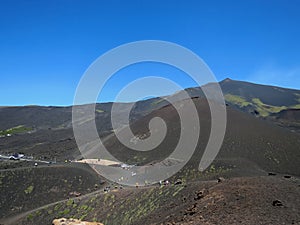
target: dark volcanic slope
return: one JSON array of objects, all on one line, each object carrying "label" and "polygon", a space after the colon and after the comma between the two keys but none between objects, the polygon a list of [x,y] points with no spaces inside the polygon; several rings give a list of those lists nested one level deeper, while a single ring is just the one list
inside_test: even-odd
[{"label": "dark volcanic slope", "polygon": [[[24,107],[4,107],[0,108],[0,154],[11,154],[15,152],[25,153],[27,155],[32,155],[36,158],[41,159],[54,160],[55,158],[59,161],[63,161],[66,159],[73,159],[80,156],[74,137],[72,126],[72,107],[54,107],[32,106],[26,106]],[[112,127],[110,117],[112,103],[96,104],[95,118],[99,135],[104,136],[112,132]],[[157,99],[152,99],[145,102],[137,102],[131,114],[131,120],[134,121],[149,113],[152,109],[160,107],[162,104],[150,104],[155,101],[156,103]],[[19,126],[22,126],[27,129],[20,133],[15,133],[10,137],[1,136],[1,131],[5,131]],[[115,103],[122,105],[122,109],[127,109],[129,104],[123,103]],[[83,121],[83,123],[87,123],[90,121]]]},{"label": "dark volcanic slope", "polygon": [[[266,170],[273,170],[287,173],[300,174],[296,165],[300,162],[299,157],[299,135],[273,125],[270,123],[236,110],[227,106],[228,114],[228,122],[226,136],[220,153],[217,159],[228,160],[235,160],[241,159],[250,161],[252,166],[257,165]],[[55,158],[59,161],[76,158],[80,155],[73,134],[72,127],[65,127],[63,128],[39,129],[35,132],[22,134],[17,134],[10,137],[1,138],[0,149],[2,153],[23,152],[28,155],[32,155],[35,157],[50,160],[54,160]],[[154,111],[149,115],[132,125],[133,130],[138,134],[147,133],[148,122],[151,118],[156,116],[161,117],[168,123],[169,131],[165,140],[159,147],[152,152],[143,154],[139,152],[137,158],[134,151],[129,151],[124,155],[125,148],[113,137],[106,140],[107,149],[111,149],[115,156],[125,161],[133,163],[142,159],[147,163],[165,158],[173,149],[176,146],[180,128],[178,121],[178,116],[174,108],[170,106],[165,106],[160,109]],[[199,112],[201,124],[201,135],[198,147],[193,160],[195,166],[201,157],[210,131],[210,114],[205,100],[200,98],[194,100]],[[106,120],[97,120],[100,127],[106,129],[102,124],[108,123],[106,114]],[[105,118],[104,112],[102,112],[101,119]],[[295,114],[295,122],[299,118]],[[56,121],[62,122],[63,118]],[[22,110],[18,108],[18,112],[22,112]],[[287,118],[291,117],[289,112]],[[283,113],[281,117],[286,118]],[[54,111],[57,109],[52,109],[49,111]]]},{"label": "dark volcanic slope", "polygon": [[[273,87],[254,86],[248,83],[225,80],[220,84],[231,101],[227,108],[227,129],[222,147],[217,157],[209,168],[203,172],[198,171],[198,165],[206,146],[210,131],[211,119],[207,101],[199,95],[199,89],[188,89],[198,110],[201,126],[201,133],[196,150],[188,165],[172,178],[171,182],[178,178],[182,178],[182,184],[159,187],[131,188],[115,189],[106,195],[100,190],[94,194],[68,200],[69,192],[78,191],[84,194],[100,188],[99,183],[101,178],[84,165],[74,163],[35,167],[26,163],[23,168],[11,168],[23,162],[8,164],[9,169],[0,171],[1,200],[0,217],[7,218],[13,216],[11,224],[33,225],[50,223],[56,217],[71,217],[99,221],[105,224],[256,224],[296,224],[300,222],[299,213],[299,188],[300,140],[300,134],[275,125],[278,122],[297,124],[299,120],[299,110],[281,107],[298,103],[298,91],[282,89]],[[0,138],[0,153],[23,152],[36,158],[64,160],[80,157],[71,126],[71,108],[47,107],[0,107],[0,131],[22,125],[33,129]],[[173,107],[160,99],[156,98],[137,103],[132,113],[132,130],[138,136],[143,138],[149,136],[148,127],[149,121],[154,117],[161,117],[166,123],[168,130],[166,138],[157,148],[150,152],[137,152],[122,146],[111,131],[110,116],[111,103],[97,105],[96,112],[97,127],[101,137],[112,154],[124,162],[150,165],[167,157],[177,144],[180,133],[180,124],[178,115]],[[275,120],[275,123],[250,115],[248,110],[239,110],[246,105]],[[213,181],[200,182],[200,180],[210,180],[222,176],[228,179],[220,183]],[[264,98],[265,94],[276,96],[283,92],[282,97],[275,100]],[[36,207],[41,207],[32,212],[14,216]],[[279,174],[277,176],[263,177],[271,171]],[[66,198],[66,200],[42,207],[43,205]],[[1,168],[6,168],[8,161],[1,162]],[[283,178],[284,174],[296,175],[293,177]],[[186,101],[181,101],[182,108]],[[124,109],[129,106],[124,104]]]},{"label": "dark volcanic slope", "polygon": [[300,122],[300,109],[287,109],[289,110],[284,110],[274,115],[276,118],[276,119],[289,121],[292,122]]},{"label": "dark volcanic slope", "polygon": [[300,135],[296,133],[293,133],[286,129],[278,127],[271,123],[234,110],[229,108],[228,111],[228,119],[227,130],[224,142],[219,155],[220,158],[235,157],[245,158],[256,164],[265,170],[272,170],[284,173],[290,173],[300,175],[299,167],[298,167],[300,160],[300,154],[299,150],[300,146]]},{"label": "dark volcanic slope", "polygon": [[[291,90],[254,84],[226,79],[220,83],[225,95],[230,93],[230,98],[234,103],[228,107],[228,126],[225,140],[219,156],[222,160],[243,158],[265,169],[294,173],[298,173],[293,165],[299,162],[299,136],[281,128],[276,127],[271,124],[233,109],[240,109],[249,103],[247,110],[240,110],[248,112],[250,107],[252,111],[256,109],[261,113],[266,113],[272,121],[286,127],[296,130],[299,125],[299,114],[297,109],[287,109],[276,106],[265,105],[265,104],[284,105],[296,104],[299,99],[300,91]],[[6,153],[21,152],[38,158],[62,161],[66,159],[72,159],[80,156],[73,134],[71,117],[72,107],[47,107],[27,106],[25,107],[6,107],[0,108],[0,130],[4,130],[21,125],[32,128],[32,131],[19,134],[15,134],[10,137],[0,137],[0,153]],[[166,157],[172,150],[176,143],[179,132],[178,116],[173,108],[160,99],[156,98],[136,103],[131,115],[131,121],[139,121],[132,124],[137,133],[147,133],[148,121],[155,116],[162,117],[168,124],[170,129],[167,137],[160,147],[155,150],[157,154],[147,153],[139,155],[136,159],[140,160],[145,158],[144,163],[148,163]],[[195,98],[194,100],[198,108],[201,122],[201,135],[194,161],[199,161],[207,141],[210,128],[210,114],[205,101],[201,98]],[[96,111],[96,122],[100,137],[112,133],[110,114],[112,103],[97,104]],[[128,154],[124,154],[124,147],[113,137],[107,139],[106,144],[118,158],[123,159],[128,162],[134,162],[135,152],[128,150]],[[186,89],[193,96],[198,96],[202,93],[199,88]],[[256,98],[262,101],[244,103],[240,100],[248,101],[252,98]],[[235,101],[239,103],[241,108],[236,107]],[[128,108],[128,104],[123,104],[123,109]],[[267,99],[271,96],[276,102]],[[147,115],[152,111],[151,115]]]},{"label": "dark volcanic slope", "polygon": [[10,217],[11,216],[23,212],[51,203],[71,197],[73,197],[68,194],[75,191],[84,194],[88,193],[96,189],[101,188],[101,179],[88,165],[80,164],[64,164],[60,165],[46,166],[39,165],[37,168],[32,166],[24,168],[18,168],[6,170],[0,170],[0,218]]},{"label": "dark volcanic slope", "polygon": [[0,108],[0,130],[4,130],[21,125],[28,127],[39,128],[54,128],[61,127],[70,126],[71,118],[71,107],[53,107],[31,106],[25,106],[23,107],[6,107]]},{"label": "dark volcanic slope", "polygon": [[31,133],[17,134],[7,137],[1,138],[0,147],[0,154],[11,154],[16,152],[23,153],[27,156],[32,156],[36,159],[47,160],[54,161],[55,159],[58,161],[64,161],[67,159],[72,159],[76,158],[80,154],[75,141],[72,128],[66,128],[64,129],[52,130],[46,129],[42,129]]},{"label": "dark volcanic slope", "polygon": [[[300,162],[299,155],[299,135],[282,128],[229,107],[227,107],[228,115],[228,122],[225,140],[218,158],[220,160],[229,162],[233,159],[237,165],[246,165],[237,161],[247,161],[249,166],[248,170],[253,170],[249,167],[261,167],[261,169],[279,171],[285,173],[300,174],[296,165]],[[40,129],[32,133],[18,134],[9,137],[1,138],[0,147],[1,153],[23,152],[28,155],[32,155],[37,158],[62,161],[66,159],[74,159],[80,155],[73,134],[72,127],[67,127],[58,129],[53,128],[49,129]],[[170,106],[165,106],[160,109],[154,111],[149,115],[133,124],[132,127],[136,134],[141,135],[148,132],[147,128],[149,120],[156,116],[163,118],[168,124],[169,130],[167,137],[159,147],[153,151],[148,153],[139,153],[136,156],[136,151],[127,150],[113,137],[107,139],[105,143],[115,156],[124,161],[132,163],[147,163],[167,157],[173,150],[177,143],[180,127],[178,116],[174,108]],[[191,162],[195,167],[198,163],[205,148],[210,130],[210,113],[205,100],[201,98],[195,98],[194,101],[199,111],[201,126],[201,134],[197,150]],[[99,124],[103,124],[108,121],[102,121],[98,120]]]},{"label": "dark volcanic slope", "polygon": [[[22,125],[40,128],[45,128],[52,127],[50,128],[70,126],[71,118],[72,107],[55,107],[51,106],[47,107],[39,106],[26,106],[22,107],[0,107],[0,130],[8,129],[15,126]],[[295,106],[300,104],[300,90],[295,90],[278,87],[248,83],[250,82],[237,81],[229,79],[225,79],[219,83],[225,96],[228,94],[242,98],[246,101],[249,102],[256,98],[266,105],[282,107],[280,106]],[[167,104],[159,98],[155,98],[137,102],[132,113],[133,118],[139,118],[158,108],[165,106]],[[97,117],[102,120],[102,116],[111,111],[112,103],[102,103],[97,105]],[[199,87],[194,88],[189,88],[185,90],[193,97],[203,97],[203,93]],[[125,110],[129,104],[123,103],[118,103],[116,104],[121,104]]]},{"label": "dark volcanic slope", "polygon": [[253,98],[258,98],[264,103],[269,105],[278,106],[284,106],[282,105],[288,106],[295,105],[299,104],[300,92],[299,90],[295,90],[271,86],[255,84],[247,82],[239,81],[235,81],[230,79],[226,79],[220,83],[221,87],[224,93],[225,94],[229,93],[235,95],[245,98],[246,100],[250,100]]},{"label": "dark volcanic slope", "polygon": [[[227,129],[224,142],[217,158],[216,164],[219,161],[223,163],[228,167],[241,166],[241,176],[250,173],[257,174],[260,170],[273,171],[300,175],[298,166],[300,162],[300,135],[279,127],[271,123],[252,116],[231,108],[227,106]],[[140,160],[145,158],[144,163],[163,159],[172,152],[177,143],[180,132],[180,125],[177,114],[174,108],[170,106],[166,106],[154,112],[132,125],[133,132],[141,136],[144,134],[148,135],[147,129],[149,120],[154,117],[159,116],[163,118],[167,124],[169,129],[165,140],[155,149],[151,152],[143,153],[137,153],[126,148],[113,136],[105,142],[108,149],[111,149],[114,155],[119,158],[128,162],[134,163],[141,163]],[[197,167],[205,147],[210,130],[210,112],[207,106],[206,100],[198,97],[193,100],[197,107],[200,116],[201,128],[201,133],[197,149],[190,163],[195,167]],[[138,161],[134,162],[133,157]],[[249,163],[241,163],[241,161],[247,162]]]},{"label": "dark volcanic slope", "polygon": [[[278,87],[251,83],[250,82],[238,81],[227,78],[219,83],[224,95],[229,94],[242,98],[249,102],[250,102],[255,98],[259,99],[265,104],[273,106],[289,106],[298,105],[300,102],[300,90],[296,90]],[[203,93],[199,87],[191,88],[186,89],[192,97],[200,96],[204,96]],[[206,84],[209,85],[211,84]]]},{"label": "dark volcanic slope", "polygon": [[[90,221],[95,220],[103,223],[107,225],[113,224],[132,225],[168,225],[172,224],[181,225],[185,225],[192,224],[196,225],[205,224],[209,225],[218,224],[241,224],[245,225],[254,224],[299,224],[300,221],[299,210],[300,203],[299,180],[295,179],[285,179],[281,177],[253,177],[249,178],[238,178],[226,180],[220,183],[215,181],[205,182],[196,182],[180,185],[164,187],[152,187],[140,189],[127,189],[119,190],[106,194],[96,194],[74,201],[59,203],[50,207],[46,207],[23,217],[10,224],[17,225],[25,225],[48,224],[61,212],[66,212],[63,217],[82,218]],[[277,205],[273,202],[279,201],[283,205]]]},{"label": "dark volcanic slope", "polygon": [[[181,225],[196,224],[194,225],[203,224],[211,225],[214,224],[242,224],[246,225],[253,224],[300,224],[300,218],[299,214],[300,198],[299,186],[295,183],[282,178],[266,177],[260,177],[256,178],[237,178],[223,182],[208,189],[195,186],[193,190],[187,191],[183,191],[173,200],[166,205],[165,210],[159,213],[154,213],[145,218],[150,220],[148,224],[172,224]],[[277,201],[280,201],[282,205],[280,206],[273,204]],[[136,225],[143,223],[140,220]],[[159,221],[157,216],[161,218]]]},{"label": "dark volcanic slope", "polygon": [[288,110],[284,110],[278,113],[275,113],[271,115],[271,118],[273,121],[281,126],[289,128],[292,132],[293,131],[300,133],[300,109],[286,109]]},{"label": "dark volcanic slope", "polygon": [[[0,107],[0,130],[4,130],[15,127],[21,125],[37,129],[55,129],[70,128],[72,124],[72,107],[37,106],[26,106],[22,107]],[[137,102],[134,107],[131,114],[131,119],[135,120],[147,114],[151,111],[165,105],[164,103],[159,103],[159,98],[154,98],[148,100]],[[101,103],[96,104],[96,121],[100,124],[98,128],[100,132],[103,131],[107,131],[111,129],[111,125],[108,120],[111,112],[112,105],[113,103]],[[126,110],[130,104],[125,103],[114,103],[122,106],[121,109]]]},{"label": "dark volcanic slope", "polygon": [[[250,114],[267,119],[272,122],[281,126],[286,127],[294,131],[299,131],[300,127],[299,123],[293,122],[292,127],[289,121],[293,121],[295,119],[294,114],[290,113],[285,113],[285,119],[277,120],[277,118],[275,114],[287,111],[300,109],[300,90],[296,90],[272,86],[262,85],[250,83],[249,82],[237,81],[229,79],[226,79],[220,82],[220,86],[222,90],[227,104],[237,109]],[[187,89],[188,93],[193,97],[200,96],[204,96],[203,93],[199,87]],[[280,113],[278,116],[281,117]],[[208,86],[212,84],[207,84]],[[299,122],[299,119],[296,120]]]}]

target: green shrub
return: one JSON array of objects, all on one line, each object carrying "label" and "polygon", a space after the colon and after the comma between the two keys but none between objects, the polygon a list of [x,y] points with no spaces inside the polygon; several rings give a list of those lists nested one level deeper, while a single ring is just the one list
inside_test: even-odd
[{"label": "green shrub", "polygon": [[26,187],[28,188],[24,190],[25,194],[31,194],[34,189],[34,186],[32,185],[28,186],[30,187]]}]

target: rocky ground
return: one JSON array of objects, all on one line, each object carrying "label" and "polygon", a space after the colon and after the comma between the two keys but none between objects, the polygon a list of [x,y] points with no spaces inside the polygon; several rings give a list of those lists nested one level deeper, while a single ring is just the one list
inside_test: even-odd
[{"label": "rocky ground", "polygon": [[217,224],[300,224],[300,216],[299,212],[300,204],[300,181],[298,178],[281,175],[276,175],[272,176],[268,176],[222,179],[198,182],[200,181],[160,187],[131,188],[119,189],[106,194],[102,192],[96,192],[85,197],[72,198],[67,201],[40,208],[20,217],[16,217],[12,220],[1,221],[4,224],[26,225],[43,224],[49,224],[60,215],[69,218],[80,218],[84,220],[101,222],[106,225],[115,224],[129,224],[138,225],[147,224],[158,225]]}]

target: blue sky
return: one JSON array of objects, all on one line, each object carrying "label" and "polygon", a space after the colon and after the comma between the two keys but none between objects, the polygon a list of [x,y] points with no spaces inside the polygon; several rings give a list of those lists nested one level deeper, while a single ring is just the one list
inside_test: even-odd
[{"label": "blue sky", "polygon": [[[300,89],[300,13],[300,0],[277,0],[213,1],[188,0],[182,1],[121,1],[61,0],[27,1],[4,0],[0,2],[0,74],[1,78],[0,87],[0,105],[71,105],[79,80],[91,63],[107,51],[118,46],[129,42],[143,40],[161,40],[173,42],[188,48],[200,56],[209,66],[219,81],[227,77],[235,79]],[[139,77],[150,75],[164,76],[177,82],[183,87],[189,87],[195,84],[176,70],[165,66],[146,64],[126,69],[116,74],[107,84],[100,96],[100,101],[112,101],[120,89],[129,82]]]}]

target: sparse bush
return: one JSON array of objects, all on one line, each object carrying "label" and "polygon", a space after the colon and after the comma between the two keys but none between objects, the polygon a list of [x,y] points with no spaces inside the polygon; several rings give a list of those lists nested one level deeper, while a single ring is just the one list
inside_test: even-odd
[{"label": "sparse bush", "polygon": [[32,185],[28,187],[26,187],[28,188],[24,190],[25,194],[31,194],[34,188],[34,186]]}]

